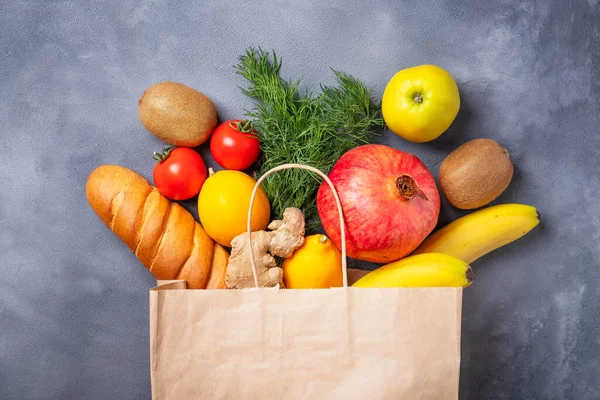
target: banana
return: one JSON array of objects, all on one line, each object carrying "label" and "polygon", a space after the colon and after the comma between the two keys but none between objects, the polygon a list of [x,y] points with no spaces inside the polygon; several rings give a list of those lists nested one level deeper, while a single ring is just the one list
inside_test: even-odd
[{"label": "banana", "polygon": [[407,257],[383,266],[367,274],[354,283],[352,287],[373,288],[406,287],[468,287],[472,282],[474,278],[473,272],[468,264],[454,257],[445,254],[433,253],[429,253]]},{"label": "banana", "polygon": [[535,207],[522,204],[502,204],[481,209],[456,220],[447,225],[428,237],[411,255],[416,255],[426,253],[443,253],[456,257],[469,264],[486,254],[494,250],[512,242],[526,234],[540,223],[539,214]]}]

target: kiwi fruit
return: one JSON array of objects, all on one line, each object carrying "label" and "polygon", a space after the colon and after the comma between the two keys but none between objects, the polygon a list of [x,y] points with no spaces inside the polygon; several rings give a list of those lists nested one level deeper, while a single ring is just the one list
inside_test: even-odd
[{"label": "kiwi fruit", "polygon": [[472,140],[460,146],[447,156],[441,164],[438,177],[441,191],[447,199],[454,207],[467,210],[481,207],[493,201],[508,187],[514,172],[514,168],[507,149],[491,139],[482,138]]},{"label": "kiwi fruit", "polygon": [[197,147],[208,139],[216,127],[217,121],[216,109],[214,103],[207,96],[192,88],[178,82],[164,81],[150,86],[139,100],[138,109],[138,116],[145,128],[152,134],[163,141],[174,146],[191,147]]}]

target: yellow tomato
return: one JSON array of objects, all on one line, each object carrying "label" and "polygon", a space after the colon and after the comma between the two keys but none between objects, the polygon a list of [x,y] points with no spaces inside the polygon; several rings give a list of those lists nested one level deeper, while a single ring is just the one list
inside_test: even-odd
[{"label": "yellow tomato", "polygon": [[458,88],[452,75],[442,68],[434,65],[421,65],[402,70],[396,73],[388,83],[384,91],[382,102],[382,113],[386,124],[390,130],[399,136],[411,142],[427,142],[436,138],[446,131],[454,120],[460,107],[460,98]]},{"label": "yellow tomato", "polygon": [[[201,189],[198,199],[198,213],[200,221],[207,234],[214,240],[224,246],[230,247],[232,238],[247,231],[247,216],[249,208],[251,194],[256,182],[252,177],[240,171],[228,170],[222,170],[208,176]],[[252,212],[251,231],[265,230],[270,220],[270,203],[263,189],[259,187],[256,194]]]},{"label": "yellow tomato", "polygon": [[320,234],[305,237],[305,241],[301,247],[295,250],[291,257],[284,259],[282,264],[284,284],[286,288],[321,288],[340,287],[343,283],[341,259],[341,255],[339,251],[327,236]]}]

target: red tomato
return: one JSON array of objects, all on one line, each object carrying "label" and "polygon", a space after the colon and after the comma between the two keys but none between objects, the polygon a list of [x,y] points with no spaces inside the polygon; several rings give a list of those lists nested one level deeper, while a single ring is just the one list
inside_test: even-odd
[{"label": "red tomato", "polygon": [[260,153],[260,142],[254,130],[249,121],[230,120],[220,124],[213,132],[210,142],[210,151],[215,161],[223,168],[233,170],[242,170],[251,166],[256,160]]},{"label": "red tomato", "polygon": [[203,184],[207,177],[207,172],[205,164],[201,156],[194,149],[183,147],[179,147],[174,149],[170,146],[166,146],[161,153],[154,153],[154,158],[159,161],[154,167],[153,176],[154,182],[157,188],[162,195],[173,200],[186,200],[191,198],[198,194]]}]

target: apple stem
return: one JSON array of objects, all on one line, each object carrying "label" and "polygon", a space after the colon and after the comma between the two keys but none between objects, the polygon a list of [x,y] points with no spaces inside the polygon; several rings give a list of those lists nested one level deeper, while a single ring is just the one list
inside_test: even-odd
[{"label": "apple stem", "polygon": [[423,95],[420,93],[416,93],[413,98],[414,101],[419,104],[422,103],[423,99]]},{"label": "apple stem", "polygon": [[409,200],[417,196],[422,198],[428,201],[428,199],[422,190],[421,191],[419,187],[415,180],[409,175],[404,174],[397,177],[395,181],[395,184],[399,194],[407,200]]}]

